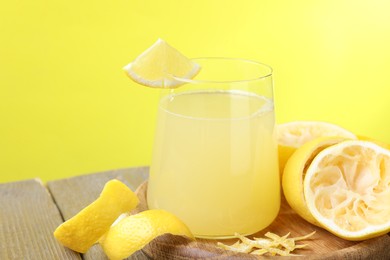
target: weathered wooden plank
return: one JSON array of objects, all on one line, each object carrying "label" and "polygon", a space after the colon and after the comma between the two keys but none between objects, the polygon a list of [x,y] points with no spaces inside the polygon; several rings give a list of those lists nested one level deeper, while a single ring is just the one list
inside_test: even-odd
[{"label": "weathered wooden plank", "polygon": [[57,226],[63,222],[61,215],[50,195],[46,189],[39,180],[28,180],[17,182],[0,184],[0,259],[81,259],[81,255],[59,245],[53,236],[53,232]]},{"label": "weathered wooden plank", "polygon": [[[148,178],[148,167],[141,167],[140,168],[136,168],[117,170],[80,176],[67,179],[52,181],[48,182],[47,185],[55,201],[65,220],[69,219],[76,214],[82,209],[98,198],[99,195],[102,190],[105,183],[110,180],[116,178],[120,180],[131,188],[134,192],[138,186]],[[87,253],[83,255],[83,258],[87,260],[107,260],[107,258],[99,245],[94,245]],[[137,260],[149,259],[140,251],[128,259]]]}]

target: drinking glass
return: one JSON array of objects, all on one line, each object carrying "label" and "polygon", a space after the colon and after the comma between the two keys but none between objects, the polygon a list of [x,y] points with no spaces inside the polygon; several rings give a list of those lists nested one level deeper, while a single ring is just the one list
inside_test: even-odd
[{"label": "drinking glass", "polygon": [[200,58],[192,60],[201,66],[199,74],[193,79],[178,78],[172,75],[172,79],[183,84],[175,89],[163,89],[158,109],[157,124],[147,195],[148,206],[152,209],[164,209],[174,214],[187,224],[196,237],[209,238],[230,238],[237,232],[244,235],[252,234],[268,226],[277,216],[280,206],[280,183],[279,179],[273,93],[272,70],[269,66],[250,60],[227,58]]}]

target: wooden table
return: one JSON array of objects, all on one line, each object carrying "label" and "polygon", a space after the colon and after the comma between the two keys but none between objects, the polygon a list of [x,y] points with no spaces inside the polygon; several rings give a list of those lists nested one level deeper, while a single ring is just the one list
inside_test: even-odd
[{"label": "wooden table", "polygon": [[[25,260],[64,259],[68,260],[77,259],[95,260],[108,259],[98,245],[94,245],[86,254],[81,255],[60,245],[53,236],[54,231],[61,223],[74,215],[97,198],[106,182],[111,179],[117,178],[134,190],[148,178],[148,167],[125,169],[80,176],[62,180],[50,181],[46,185],[38,179],[9,183],[0,184],[0,260]],[[140,251],[128,259],[140,260],[151,259]]]},{"label": "wooden table", "polygon": [[[117,170],[74,177],[55,181],[50,181],[46,184],[42,183],[39,179],[35,179],[17,182],[0,184],[0,260],[27,259],[38,260],[49,259],[81,259],[92,260],[107,259],[99,245],[95,245],[85,254],[81,255],[60,245],[53,236],[53,232],[61,223],[74,215],[97,198],[106,182],[111,179],[116,178],[128,185],[133,191],[148,178],[148,167]],[[381,254],[381,259],[390,259],[390,239],[386,238],[385,244],[380,248]],[[140,250],[129,258],[133,260],[152,259]],[[370,248],[367,247],[365,259],[370,259]],[[287,259],[290,257],[274,257],[278,259]],[[363,259],[355,255],[352,259]],[[324,257],[328,259],[338,259],[333,257]],[[221,259],[218,257],[213,257],[209,259]],[[301,258],[313,259],[306,256]],[[237,256],[234,259],[243,259]],[[229,257],[222,259],[233,259]],[[314,259],[324,259],[320,257]]]}]

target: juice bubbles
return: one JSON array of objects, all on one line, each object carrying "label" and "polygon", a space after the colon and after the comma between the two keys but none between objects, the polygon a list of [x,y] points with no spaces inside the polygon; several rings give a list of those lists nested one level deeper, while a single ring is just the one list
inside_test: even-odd
[{"label": "juice bubbles", "polygon": [[149,208],[159,208],[167,210],[179,217],[197,237],[216,238],[232,237],[235,232],[243,234],[252,234],[268,226],[278,214],[280,203],[280,186],[278,168],[274,109],[272,99],[254,93],[241,90],[217,90],[195,90],[169,94],[161,99],[159,106],[154,149],[147,194]]}]

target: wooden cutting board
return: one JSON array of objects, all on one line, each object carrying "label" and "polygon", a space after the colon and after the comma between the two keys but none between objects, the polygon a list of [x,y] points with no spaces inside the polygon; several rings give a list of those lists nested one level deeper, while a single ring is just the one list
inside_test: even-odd
[{"label": "wooden cutting board", "polygon": [[[292,237],[305,235],[315,231],[317,232],[309,239],[301,242],[309,245],[304,249],[295,250],[294,253],[302,256],[298,257],[273,257],[271,258],[295,259],[299,258],[310,259],[382,259],[390,259],[390,236],[386,234],[382,236],[364,241],[358,242],[348,241],[337,237],[327,231],[313,225],[304,220],[291,209],[286,201],[282,198],[282,205],[278,216],[274,222],[267,228],[253,235],[253,237],[264,237],[264,234],[269,231],[281,236],[291,232]],[[249,259],[269,259],[270,257],[231,252],[216,247],[217,240],[198,239],[195,241],[191,241],[185,238],[169,235],[164,235],[154,240],[148,245],[141,250],[152,259],[168,259],[172,260],[179,259],[227,259],[240,259],[244,260]],[[140,199],[140,205],[133,213],[147,210],[146,195],[147,181],[139,186],[136,192]],[[228,240],[219,240],[219,241],[230,245],[237,241],[237,239],[232,239]]]}]

